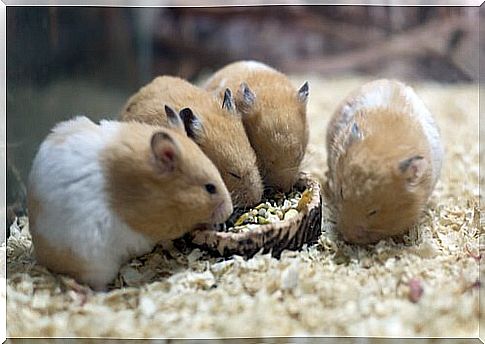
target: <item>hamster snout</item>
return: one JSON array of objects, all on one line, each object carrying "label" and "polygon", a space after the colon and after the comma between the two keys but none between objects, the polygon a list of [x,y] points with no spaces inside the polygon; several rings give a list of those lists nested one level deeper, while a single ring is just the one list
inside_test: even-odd
[{"label": "hamster snout", "polygon": [[232,203],[229,198],[228,200],[222,200],[219,205],[217,205],[211,216],[212,224],[216,224],[214,225],[220,224],[226,221],[229,217],[233,211],[233,208]]},{"label": "hamster snout", "polygon": [[297,181],[298,167],[294,168],[285,168],[280,170],[276,170],[272,175],[271,178],[266,178],[265,180],[268,185],[273,185],[277,190],[281,190],[283,192],[289,192],[296,182]]},{"label": "hamster snout", "polygon": [[339,227],[343,237],[345,241],[346,241],[358,244],[365,244],[375,242],[379,240],[383,236],[376,231],[369,230],[369,228],[363,225],[357,225],[350,227],[344,225],[340,225]]},{"label": "hamster snout", "polygon": [[346,228],[348,227],[342,227],[342,230],[341,230],[344,240],[354,242],[361,242],[365,237],[368,232],[365,228],[365,227],[361,225],[358,225],[353,228],[349,229]]},{"label": "hamster snout", "polygon": [[261,201],[263,194],[263,182],[257,169],[253,169],[243,174],[238,175],[230,173],[224,180],[230,189],[232,198],[235,206],[240,207],[248,207],[256,205],[257,203]]}]

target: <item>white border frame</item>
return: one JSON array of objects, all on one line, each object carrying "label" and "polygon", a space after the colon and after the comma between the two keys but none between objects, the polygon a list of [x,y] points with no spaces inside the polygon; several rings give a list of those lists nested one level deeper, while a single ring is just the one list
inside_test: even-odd
[{"label": "white border frame", "polygon": [[[0,113],[2,126],[0,128],[0,154],[2,158],[0,168],[0,186],[4,193],[0,213],[0,240],[6,241],[6,29],[6,6],[77,6],[82,7],[86,6],[109,7],[221,7],[244,6],[302,5],[356,5],[379,6],[434,6],[445,7],[449,6],[470,7],[481,7],[484,1],[478,0],[390,0],[386,1],[368,0],[357,2],[350,0],[325,1],[297,0],[264,0],[264,4],[256,0],[241,2],[241,0],[205,0],[201,1],[191,0],[142,0],[135,1],[125,0],[87,1],[65,0],[30,1],[26,0],[1,0],[0,7],[0,34],[1,40],[0,61]],[[4,257],[0,258],[0,305],[0,339],[2,343],[6,340],[6,254],[4,250]],[[485,344],[485,334],[480,331],[483,326],[479,326],[479,335],[478,340]],[[484,317],[480,302],[480,308],[479,323]],[[482,297],[484,284],[478,297]],[[412,338],[402,338],[405,342]],[[485,277],[479,276],[482,283]],[[310,341],[316,337],[309,337]],[[479,86],[482,84],[480,79]]]}]

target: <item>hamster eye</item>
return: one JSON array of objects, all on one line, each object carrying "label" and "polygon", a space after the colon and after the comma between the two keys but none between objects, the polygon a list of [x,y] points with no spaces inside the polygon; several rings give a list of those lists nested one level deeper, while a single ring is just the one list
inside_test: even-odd
[{"label": "hamster eye", "polygon": [[375,215],[377,212],[377,210],[373,210],[371,211],[367,214],[369,217]]},{"label": "hamster eye", "polygon": [[238,179],[240,179],[242,178],[238,175],[234,173],[230,172],[228,172],[228,174]]},{"label": "hamster eye", "polygon": [[211,194],[215,194],[217,191],[216,186],[210,183],[209,184],[205,184],[205,186],[204,186],[207,192]]}]

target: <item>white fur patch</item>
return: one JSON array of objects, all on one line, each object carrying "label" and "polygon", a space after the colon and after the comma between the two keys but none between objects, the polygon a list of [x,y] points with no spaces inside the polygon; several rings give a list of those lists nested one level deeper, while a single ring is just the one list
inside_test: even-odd
[{"label": "white fur patch", "polygon": [[84,281],[94,285],[103,286],[116,276],[120,263],[129,256],[142,254],[150,250],[153,244],[149,239],[131,229],[111,210],[108,204],[105,186],[106,182],[103,168],[100,162],[100,155],[106,145],[114,139],[119,129],[119,123],[111,121],[102,121],[98,126],[85,117],[79,117],[56,126],[53,131],[42,144],[34,160],[29,182],[34,186],[37,199],[42,205],[41,210],[36,220],[36,232],[56,247],[68,248],[87,263],[93,272]]},{"label": "white fur patch", "polygon": [[367,92],[365,92],[361,98],[359,98],[362,106],[366,108],[386,107],[390,105],[393,98],[393,94],[395,90],[391,87],[376,86]]},{"label": "white fur patch", "polygon": [[219,89],[225,88],[227,80],[228,79],[224,78],[219,82]]},{"label": "white fur patch", "polygon": [[384,85],[379,83],[369,84],[370,87],[365,87],[359,95],[353,99],[352,98],[351,104],[346,105],[343,110],[345,111],[344,115],[349,122],[353,117],[355,113],[362,109],[376,108],[381,107],[387,107],[391,105],[394,98],[393,95],[396,90],[392,87],[387,84]]},{"label": "white fur patch", "polygon": [[252,60],[248,60],[243,62],[246,68],[250,69],[251,70],[272,70],[272,68],[265,64],[261,62]]}]

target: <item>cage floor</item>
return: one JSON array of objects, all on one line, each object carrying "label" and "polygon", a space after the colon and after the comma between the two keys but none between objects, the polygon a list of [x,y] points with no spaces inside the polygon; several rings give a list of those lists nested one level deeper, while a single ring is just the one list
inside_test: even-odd
[{"label": "cage floor", "polygon": [[[66,277],[53,274],[34,263],[27,218],[19,219],[11,229],[12,235],[2,247],[7,256],[7,336],[159,337],[242,337],[315,335],[476,337],[478,333],[479,303],[479,237],[485,235],[479,224],[479,203],[478,88],[473,85],[447,85],[432,83],[415,83],[415,89],[434,114],[440,126],[446,151],[443,173],[420,225],[414,229],[399,243],[389,240],[365,247],[344,244],[330,223],[324,220],[323,233],[318,244],[298,252],[285,251],[279,260],[260,254],[246,261],[238,257],[224,261],[211,257],[197,249],[183,252],[169,245],[156,248],[152,253],[134,260],[122,268],[114,287],[108,293],[96,293]],[[311,89],[308,108],[311,136],[304,168],[323,180],[326,168],[325,131],[328,119],[340,100],[350,91],[367,80],[358,78],[321,79],[309,77]],[[303,76],[293,77],[297,86],[307,79]],[[417,284],[424,291],[419,298],[413,290]],[[324,208],[324,218],[332,215]]]}]

